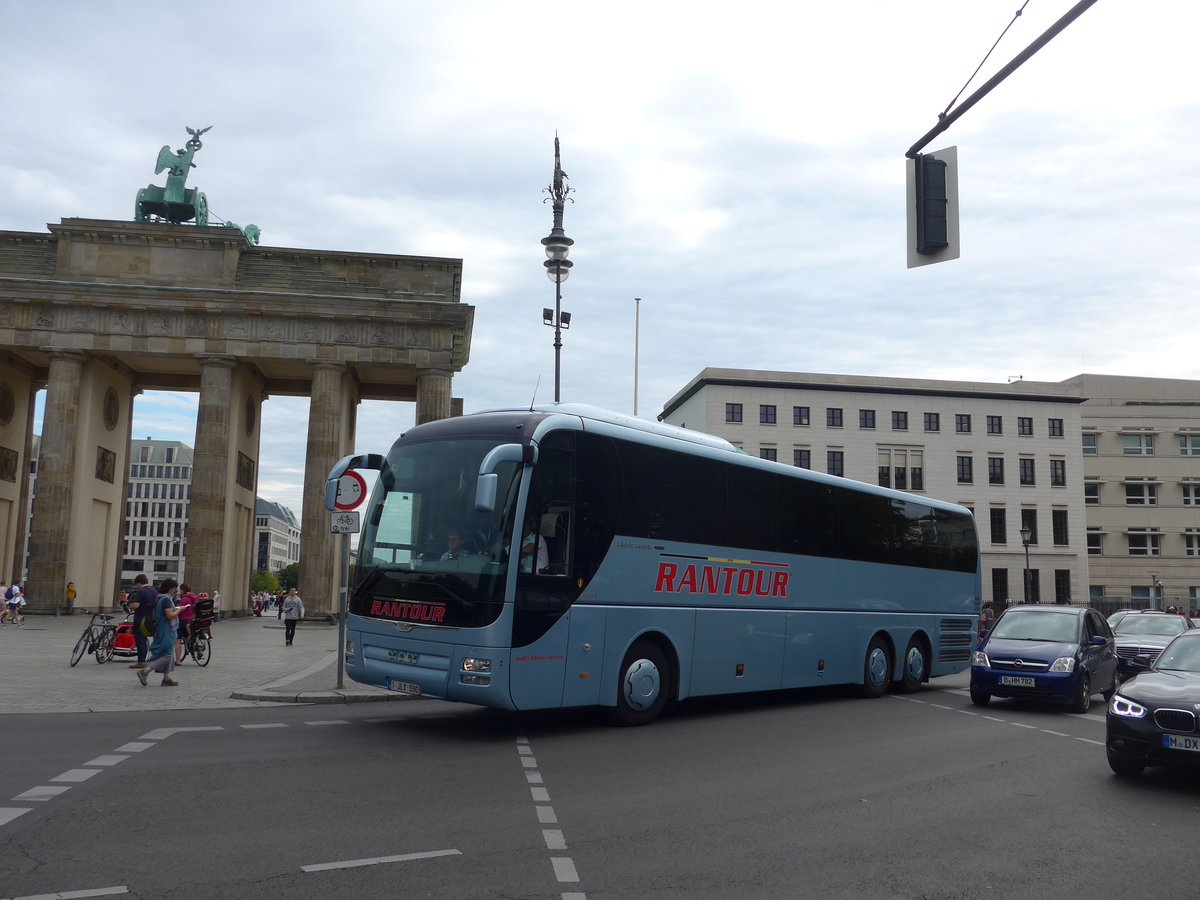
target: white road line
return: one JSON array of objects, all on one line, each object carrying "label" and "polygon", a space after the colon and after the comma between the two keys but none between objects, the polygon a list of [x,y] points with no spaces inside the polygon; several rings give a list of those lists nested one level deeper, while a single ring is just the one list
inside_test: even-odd
[{"label": "white road line", "polygon": [[518,746],[518,753],[522,755],[532,755],[532,748],[527,745]]},{"label": "white road line", "polygon": [[540,824],[557,824],[558,820],[555,812],[552,806],[542,806],[540,805],[535,807]]},{"label": "white road line", "polygon": [[129,893],[127,886],[122,885],[111,887],[61,892],[51,894],[31,895],[16,898],[12,900],[76,900],[76,898],[85,898],[109,896]]},{"label": "white road line", "polygon": [[156,746],[156,742],[152,742],[139,741],[137,742],[131,742],[116,748],[116,753],[134,753],[141,752],[149,748]]},{"label": "white road line", "polygon": [[1105,742],[1084,738],[1076,737],[1075,740],[1094,745],[1101,746],[1105,746]]},{"label": "white road line", "polygon": [[1047,729],[1039,729],[1044,733],[1056,736],[1065,737],[1069,737],[1070,735],[1060,732],[1054,731]]},{"label": "white road line", "polygon": [[239,726],[243,729],[258,729],[281,728],[285,728],[290,727],[285,723],[262,723],[260,724],[246,724]]},{"label": "white road line", "polygon": [[349,720],[339,719],[334,720],[324,720],[306,721],[305,725],[316,726],[345,725],[350,724]]},{"label": "white road line", "polygon": [[141,737],[141,741],[157,741],[166,739],[178,733],[191,732],[214,731],[224,731],[223,726],[194,726],[190,727],[163,728],[152,731]]},{"label": "white road line", "polygon": [[543,784],[543,778],[539,771],[529,771],[525,773],[528,784]]},{"label": "white road line", "polygon": [[545,788],[534,787],[530,789],[532,799],[536,802],[550,802],[549,791]]},{"label": "white road line", "polygon": [[79,768],[71,769],[50,779],[53,782],[65,782],[80,783],[100,773],[101,769],[89,769]]},{"label": "white road line", "polygon": [[561,894],[561,900],[587,900],[586,894],[582,892],[565,892]]},{"label": "white road line", "polygon": [[556,879],[561,883],[576,883],[580,880],[575,866],[572,859],[568,857],[551,857],[551,861],[555,872]]},{"label": "white road line", "polygon": [[537,767],[536,757],[524,756],[520,758],[520,760],[523,767],[532,769]]},{"label": "white road line", "polygon": [[312,872],[359,867],[457,855],[462,855],[462,851],[455,849],[431,851],[390,856],[316,864],[301,866],[301,871]]},{"label": "white road line", "polygon": [[551,829],[543,829],[542,834],[548,850],[565,850],[567,847],[564,835],[561,830]]},{"label": "white road line", "polygon": [[58,796],[70,789],[70,786],[58,786],[42,785],[30,789],[16,796],[12,799],[18,801],[43,802]]},{"label": "white road line", "polygon": [[1036,730],[1037,726],[1032,725],[1023,723],[1015,722],[1010,721],[1008,724],[1019,727],[1032,730]]},{"label": "white road line", "polygon": [[127,755],[121,755],[113,754],[111,755],[102,755],[95,758],[84,764],[86,766],[112,766],[131,757]]},{"label": "white road line", "polygon": [[23,814],[32,810],[32,807],[12,808],[6,808],[0,807],[0,825],[6,824]]}]

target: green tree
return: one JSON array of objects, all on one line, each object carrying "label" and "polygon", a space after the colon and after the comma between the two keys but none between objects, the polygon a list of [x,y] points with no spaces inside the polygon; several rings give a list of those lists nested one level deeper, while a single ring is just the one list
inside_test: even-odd
[{"label": "green tree", "polygon": [[293,563],[279,570],[278,575],[278,584],[285,590],[298,586],[299,578],[299,563]]},{"label": "green tree", "polygon": [[267,591],[273,594],[277,593],[281,587],[280,579],[276,574],[266,571],[256,571],[251,574],[250,583],[250,589],[252,593],[256,593],[260,591]]}]

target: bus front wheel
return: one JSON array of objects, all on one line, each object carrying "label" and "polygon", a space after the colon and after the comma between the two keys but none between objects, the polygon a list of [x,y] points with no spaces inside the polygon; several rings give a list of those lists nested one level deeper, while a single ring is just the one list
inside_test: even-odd
[{"label": "bus front wheel", "polygon": [[891,679],[891,660],[886,642],[879,636],[875,636],[868,646],[865,657],[862,690],[864,696],[870,698],[882,696],[886,691]]},{"label": "bus front wheel", "polygon": [[611,717],[614,723],[623,726],[635,726],[649,724],[660,715],[669,697],[671,688],[671,673],[665,656],[658,646],[648,641],[641,641],[634,644],[626,655],[621,665],[616,702]]}]

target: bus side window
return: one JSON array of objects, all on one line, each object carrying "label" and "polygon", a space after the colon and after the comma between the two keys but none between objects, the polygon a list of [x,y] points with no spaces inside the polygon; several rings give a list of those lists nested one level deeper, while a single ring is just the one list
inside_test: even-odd
[{"label": "bus side window", "polygon": [[570,508],[568,504],[560,503],[550,503],[541,517],[540,533],[547,546],[547,564],[538,571],[541,574],[566,576],[568,570],[569,554],[569,534]]}]

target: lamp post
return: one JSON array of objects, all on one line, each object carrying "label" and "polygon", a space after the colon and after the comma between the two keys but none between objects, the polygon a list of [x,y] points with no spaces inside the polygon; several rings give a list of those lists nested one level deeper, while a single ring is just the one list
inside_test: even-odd
[{"label": "lamp post", "polygon": [[1019,532],[1023,543],[1025,554],[1024,583],[1024,603],[1030,603],[1030,577],[1029,548],[1032,536],[1032,529],[1027,523],[1021,527]]},{"label": "lamp post", "polygon": [[548,277],[555,285],[555,306],[553,311],[543,308],[543,323],[554,328],[555,373],[554,400],[557,404],[560,400],[561,376],[561,332],[569,328],[571,315],[561,310],[561,285],[568,277],[573,263],[567,258],[574,241],[565,235],[563,228],[563,214],[565,202],[573,189],[566,185],[567,175],[561,170],[559,140],[556,134],[554,170],[551,185],[543,190],[549,193],[553,212],[553,224],[550,234],[541,240],[548,258],[544,263]]},{"label": "lamp post", "polygon": [[1160,609],[1164,607],[1160,601],[1161,591],[1163,584],[1159,579],[1156,573],[1150,573],[1151,584],[1150,605],[1150,609]]}]

